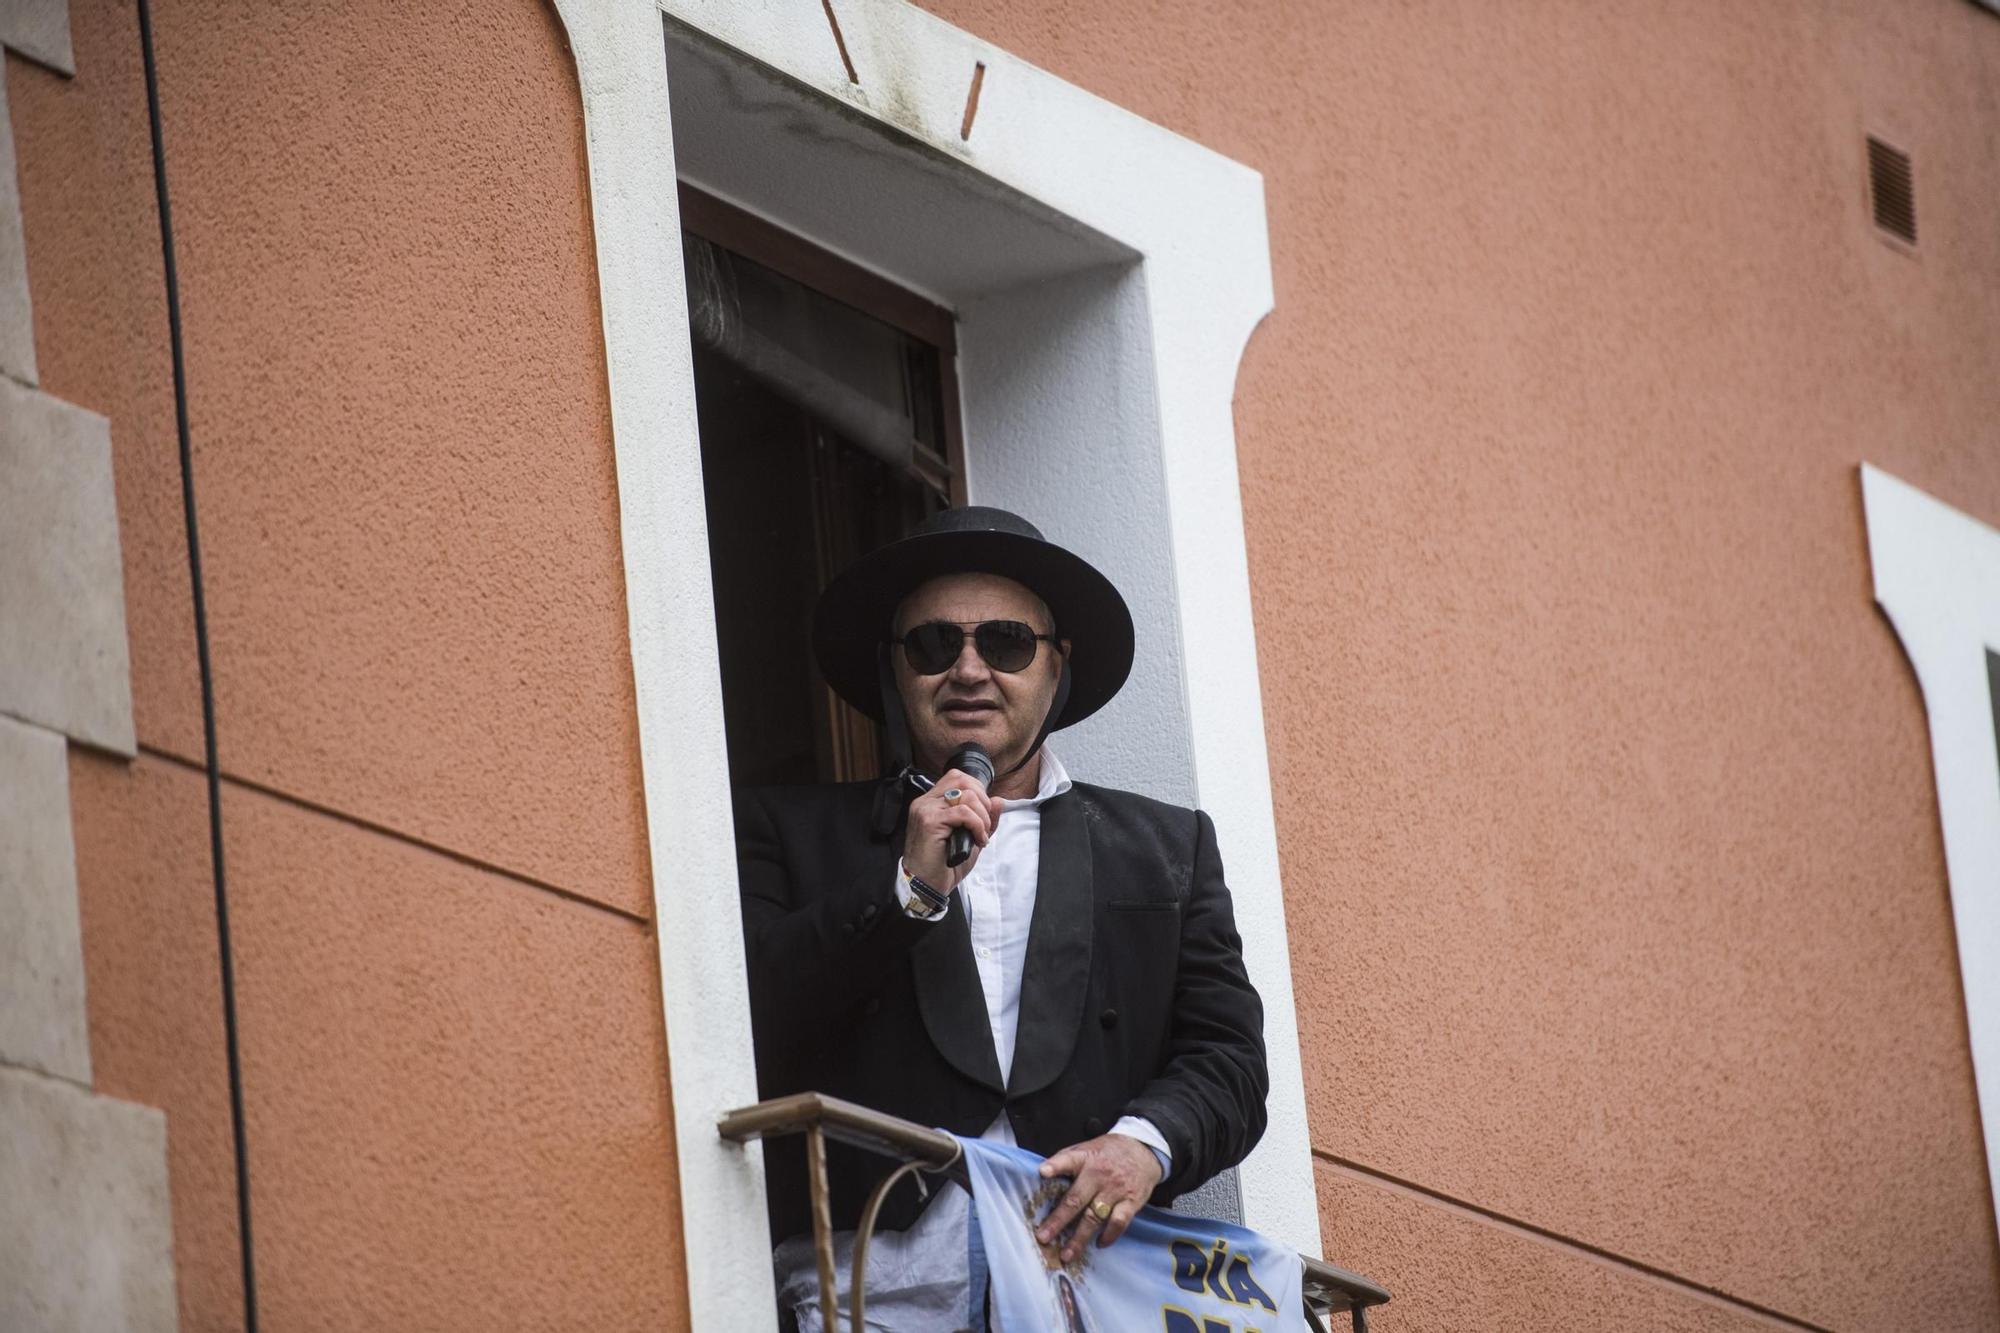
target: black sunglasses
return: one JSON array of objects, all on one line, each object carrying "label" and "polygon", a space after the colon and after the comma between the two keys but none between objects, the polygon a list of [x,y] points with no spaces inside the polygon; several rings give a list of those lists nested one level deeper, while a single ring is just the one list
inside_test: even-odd
[{"label": "black sunglasses", "polygon": [[[973,625],[972,638],[979,656],[994,670],[1013,674],[1026,669],[1036,658],[1039,642],[1060,642],[1054,635],[1037,634],[1032,627],[1019,621],[993,620]],[[961,655],[966,636],[964,624],[933,621],[913,627],[899,639],[891,640],[903,647],[912,670],[923,676],[935,675],[948,671]]]}]

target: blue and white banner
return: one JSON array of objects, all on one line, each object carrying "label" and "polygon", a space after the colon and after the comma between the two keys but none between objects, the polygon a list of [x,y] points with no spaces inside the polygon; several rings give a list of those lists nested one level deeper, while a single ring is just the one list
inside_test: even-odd
[{"label": "blue and white banner", "polygon": [[989,1271],[997,1333],[1307,1333],[1301,1303],[1302,1265],[1297,1253],[1236,1225],[1185,1217],[1149,1206],[1139,1212],[1121,1239],[1106,1248],[1091,1244],[1072,1264],[1062,1264],[1059,1244],[1039,1245],[1033,1229],[1062,1195],[1066,1180],[1044,1180],[1037,1171],[1044,1159],[1022,1149],[982,1140],[962,1138],[979,1232]]}]

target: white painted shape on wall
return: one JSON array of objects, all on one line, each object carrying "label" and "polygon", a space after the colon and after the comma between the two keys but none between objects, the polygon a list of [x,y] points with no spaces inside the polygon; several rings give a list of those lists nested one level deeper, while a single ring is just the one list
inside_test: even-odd
[{"label": "white painted shape on wall", "polygon": [[34,1072],[0,1067],[0,1329],[58,1333],[172,1333],[178,1326],[166,1149],[166,1117],[158,1110],[102,1096]]},{"label": "white painted shape on wall", "polygon": [[0,46],[69,76],[75,73],[67,0],[0,0]]},{"label": "white painted shape on wall", "polygon": [[69,797],[67,742],[59,733],[0,717],[0,1062],[31,1067],[88,1086],[91,1074],[80,922]]},{"label": "white painted shape on wall", "polygon": [[2000,649],[2000,532],[1869,464],[1860,468],[1876,601],[1892,622],[1921,685],[1928,718],[1933,764],[1978,1097],[1996,1218],[2000,1221],[2000,760],[1986,654]]},{"label": "white painted shape on wall", "polygon": [[6,555],[0,566],[0,713],[48,727],[76,740],[129,756],[135,753],[120,550],[108,420],[99,415],[0,377],[0,534],[5,534]]},{"label": "white painted shape on wall", "polygon": [[30,386],[37,382],[30,297],[16,161],[8,103],[4,60],[0,60],[0,373]]}]

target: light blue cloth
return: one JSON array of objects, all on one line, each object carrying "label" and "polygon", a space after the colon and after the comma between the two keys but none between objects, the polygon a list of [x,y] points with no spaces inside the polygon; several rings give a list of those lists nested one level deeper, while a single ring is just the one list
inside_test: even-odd
[{"label": "light blue cloth", "polygon": [[1061,1265],[1057,1246],[1041,1247],[1034,1238],[1034,1226],[1060,1195],[1061,1181],[1043,1181],[1038,1172],[1043,1159],[1025,1150],[984,1140],[960,1138],[973,1188],[973,1206],[993,1293],[997,1333],[1301,1333],[1306,1333],[1302,1302],[1303,1264],[1294,1250],[1230,1223],[1190,1218],[1152,1207],[1142,1208],[1120,1240],[1105,1248],[1092,1244],[1072,1265]]}]

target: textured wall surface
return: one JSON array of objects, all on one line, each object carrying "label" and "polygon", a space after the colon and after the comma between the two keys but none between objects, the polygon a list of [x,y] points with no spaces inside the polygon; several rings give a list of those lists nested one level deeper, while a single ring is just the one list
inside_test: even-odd
[{"label": "textured wall surface", "polygon": [[82,917],[91,1052],[98,1085],[109,1094],[142,1099],[165,1112],[181,1328],[185,1330],[239,1329],[243,1310],[234,1160],[205,787],[201,773],[146,753],[130,764],[101,755],[72,753],[70,783]]},{"label": "textured wall surface", "polygon": [[262,1312],[283,1328],[654,1328],[671,1321],[681,1277],[673,1155],[653,940],[628,920],[259,793],[231,790],[225,802],[242,999]]},{"label": "textured wall surface", "polygon": [[[554,16],[538,5],[345,6],[314,12],[174,2],[154,7],[217,702],[261,1312],[286,1326],[679,1327],[683,1281],[609,428],[575,74]],[[46,390],[110,419],[132,656],[136,762],[72,751],[70,768],[92,1057],[102,1089],[165,1109],[182,1328],[240,1326],[240,1261],[196,664],[139,32],[129,4],[79,0],[73,14],[75,80],[9,58],[5,87],[16,138],[39,375]]]},{"label": "textured wall surface", "polygon": [[[552,17],[529,5],[414,12],[349,5],[324,14],[171,4],[156,20],[221,726],[231,773],[638,913],[649,907],[608,429],[575,85]],[[75,41],[102,45],[101,73],[56,87],[24,67],[13,100],[41,150],[23,164],[23,192],[45,383],[78,385],[75,401],[159,435],[121,431],[120,488],[130,499],[137,705],[148,742],[189,758],[200,754],[167,366],[136,31],[128,14],[78,6]]]},{"label": "textured wall surface", "polygon": [[1475,1330],[1481,1333],[1545,1333],[1549,1330],[1644,1330],[1648,1333],[1741,1333],[1793,1326],[1596,1255],[1552,1243],[1541,1237],[1430,1197],[1322,1162],[1316,1163],[1316,1182],[1330,1251],[1344,1264],[1366,1273],[1406,1272],[1393,1289],[1392,1304],[1373,1315],[1369,1328]]},{"label": "textured wall surface", "polygon": [[[1489,1325],[1444,1289],[1483,1281],[1456,1240],[1493,1226],[1492,1261],[1541,1246],[1664,1270],[1673,1317],[1540,1301],[1559,1327],[1705,1326],[1700,1289],[1829,1329],[1897,1321],[1966,1331],[2000,1326],[2000,1290],[1920,699],[1893,635],[1871,606],[1855,464],[1867,457],[1987,521],[2000,520],[2000,254],[1992,243],[2000,20],[1958,0],[1743,5],[1244,5],[933,1],[926,6],[1038,64],[1263,171],[1268,195],[1278,306],[1248,350],[1238,388],[1237,431],[1313,1142],[1321,1157],[1482,1210],[1430,1220],[1428,1194],[1327,1212],[1328,1253],[1412,1295],[1377,1320],[1382,1329],[1526,1326],[1523,1311]],[[1913,152],[1921,244],[1913,256],[1879,241],[1868,218],[1864,134]],[[1587,1274],[1606,1261],[1528,1257],[1528,1268]]]}]

